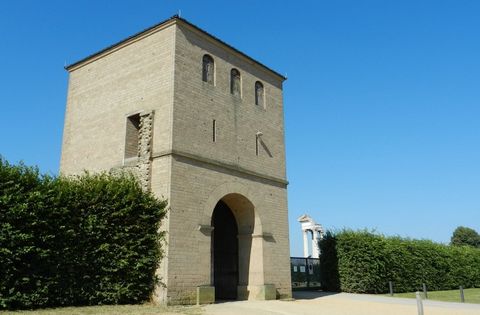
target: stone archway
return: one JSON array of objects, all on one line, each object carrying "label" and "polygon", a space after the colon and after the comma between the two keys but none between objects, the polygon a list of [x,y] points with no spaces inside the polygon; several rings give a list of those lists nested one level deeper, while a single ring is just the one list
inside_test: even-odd
[{"label": "stone archway", "polygon": [[[237,193],[230,193],[223,196],[217,203],[212,214],[212,223],[213,227],[211,252],[212,259],[211,263],[212,269],[212,283],[216,288],[215,290],[217,299],[256,299],[256,287],[263,286],[264,282],[263,265],[263,241],[260,222],[253,203],[244,195]],[[235,236],[236,240],[231,240],[231,234],[225,233],[225,226],[220,227],[220,231],[216,231],[215,220],[220,209],[223,212],[231,213],[235,221],[237,234]],[[216,239],[222,238],[222,242],[226,242],[230,244],[231,248],[227,250],[231,258],[227,258],[228,266],[224,265],[220,268],[225,272],[235,273],[237,274],[223,275],[226,279],[217,279],[223,272],[218,269],[222,262],[215,261],[216,257],[216,250],[223,250],[215,247]],[[236,288],[233,292],[227,289],[227,292],[221,292],[226,287],[217,287],[226,285],[231,288],[234,277],[237,279]],[[236,257],[236,263],[231,261],[232,257]],[[233,226],[231,223],[224,222],[225,225]]]},{"label": "stone archway", "polygon": [[[249,299],[249,286],[263,284],[263,247],[262,238],[255,237],[255,208],[252,202],[243,195],[236,193],[231,193],[224,196],[221,200],[231,211],[237,223],[238,259],[237,257],[238,270],[237,299]],[[213,264],[215,268],[215,261]]]},{"label": "stone archway", "polygon": [[[204,208],[200,225],[204,235],[209,236],[208,240],[208,247],[210,247],[209,263],[210,282],[209,286],[213,289],[215,282],[214,240],[215,236],[215,229],[213,220],[215,209],[220,202],[224,203],[232,213],[237,224],[238,254],[238,273],[237,300],[256,300],[275,299],[275,286],[269,284],[265,284],[264,277],[264,236],[261,219],[263,199],[261,195],[257,192],[249,187],[238,182],[228,182],[218,186],[212,191],[204,204]],[[207,243],[202,242],[200,246],[204,247]],[[209,228],[211,225],[213,229]]]}]

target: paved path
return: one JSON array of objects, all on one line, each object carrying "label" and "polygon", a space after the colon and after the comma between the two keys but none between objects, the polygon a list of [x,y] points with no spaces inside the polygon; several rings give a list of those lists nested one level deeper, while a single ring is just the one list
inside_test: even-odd
[{"label": "paved path", "polygon": [[[245,301],[218,303],[213,305],[204,306],[205,314],[210,315],[286,315],[294,314],[299,315],[412,315],[417,315],[416,299],[392,298],[381,296],[369,295],[349,294],[345,293],[333,294],[318,292],[295,292],[293,301]],[[480,305],[476,304],[441,302],[433,301],[424,301],[424,315],[480,315]]]}]

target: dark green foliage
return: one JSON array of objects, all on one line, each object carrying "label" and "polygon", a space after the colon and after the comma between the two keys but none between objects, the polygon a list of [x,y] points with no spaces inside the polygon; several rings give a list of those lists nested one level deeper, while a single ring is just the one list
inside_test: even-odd
[{"label": "dark green foliage", "polygon": [[338,258],[336,250],[337,249],[336,242],[336,238],[331,231],[327,231],[323,239],[319,244],[320,252],[321,252],[320,259],[320,280],[322,288],[337,292],[340,291],[340,279],[338,267]]},{"label": "dark green foliage", "polygon": [[466,227],[460,226],[455,229],[451,238],[451,245],[456,246],[469,246],[473,247],[480,248],[480,236],[476,230]]},{"label": "dark green foliage", "polygon": [[393,280],[395,292],[409,292],[418,290],[425,282],[429,290],[442,290],[455,289],[462,285],[466,287],[480,287],[480,250],[469,247],[453,247],[424,240],[414,240],[395,237],[387,237],[366,231],[356,231],[344,230],[335,234],[330,232],[326,236],[320,243],[321,255],[320,259],[321,269],[322,289],[332,291],[341,291],[357,293],[388,293],[388,282]]},{"label": "dark green foliage", "polygon": [[161,242],[165,236],[158,232],[161,220],[165,215],[166,203],[156,200],[151,193],[145,193],[131,176],[116,176],[105,174],[91,175],[87,174],[74,178],[41,176],[37,169],[22,165],[12,166],[0,157],[0,309],[32,308],[71,305],[85,305],[127,303],[137,303],[147,300],[158,280],[154,274],[162,255]]}]

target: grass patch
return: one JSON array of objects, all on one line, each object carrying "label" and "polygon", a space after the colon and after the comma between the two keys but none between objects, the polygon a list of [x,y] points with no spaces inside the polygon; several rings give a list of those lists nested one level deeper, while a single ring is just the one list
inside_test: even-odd
[{"label": "grass patch", "polygon": [[177,315],[181,314],[188,315],[198,315],[203,314],[203,308],[196,306],[175,306],[169,307],[150,304],[143,304],[141,305],[110,305],[98,306],[76,307],[68,307],[48,309],[43,309],[27,311],[26,310],[18,311],[0,311],[0,314],[25,315],[90,315],[98,314],[99,315],[144,315]]},{"label": "grass patch", "polygon": [[[449,302],[460,302],[460,292],[457,288],[457,290],[435,291],[428,292],[428,300],[435,300]],[[472,288],[470,289],[464,289],[465,303],[473,303],[480,304],[480,288]],[[393,297],[410,298],[415,298],[415,292],[411,292],[407,293],[395,293]]]}]

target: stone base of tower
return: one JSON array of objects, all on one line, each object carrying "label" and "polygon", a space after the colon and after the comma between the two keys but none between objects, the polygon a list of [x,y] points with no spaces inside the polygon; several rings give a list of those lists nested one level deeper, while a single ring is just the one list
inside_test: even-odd
[{"label": "stone base of tower", "polygon": [[276,290],[275,285],[271,284],[264,285],[237,286],[238,297],[238,300],[274,300],[277,298],[277,294]]},{"label": "stone base of tower", "polygon": [[[202,305],[215,303],[216,300],[215,295],[215,287],[208,285],[201,285],[194,288],[184,288],[176,294],[167,298],[167,288],[159,288],[159,292],[154,297],[153,302],[157,304],[168,305],[194,305],[192,304]],[[251,285],[243,286],[241,285],[237,286],[237,293],[238,295],[236,300],[274,300],[278,298],[287,298],[291,297],[291,292],[287,290],[284,294],[280,293],[273,284],[266,284],[264,285]],[[160,292],[165,290],[164,294],[160,293]]]},{"label": "stone base of tower", "polygon": [[197,300],[196,304],[199,305],[210,304],[215,303],[215,287],[211,286],[200,286],[198,287],[197,288]]}]

